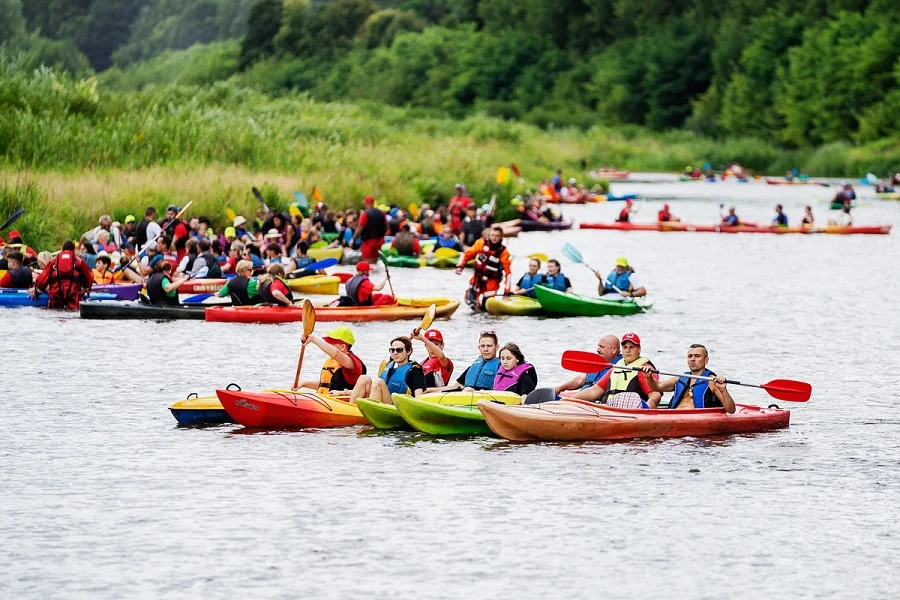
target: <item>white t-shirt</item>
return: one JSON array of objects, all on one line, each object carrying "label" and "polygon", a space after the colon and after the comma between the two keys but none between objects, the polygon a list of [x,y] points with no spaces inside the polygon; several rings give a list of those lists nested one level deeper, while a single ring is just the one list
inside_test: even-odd
[{"label": "white t-shirt", "polygon": [[[147,248],[156,248],[156,243],[155,238],[160,234],[161,230],[161,226],[157,223],[151,221],[147,226],[146,231],[146,235],[148,240],[154,240],[146,245]],[[142,248],[138,250],[142,250]]]}]

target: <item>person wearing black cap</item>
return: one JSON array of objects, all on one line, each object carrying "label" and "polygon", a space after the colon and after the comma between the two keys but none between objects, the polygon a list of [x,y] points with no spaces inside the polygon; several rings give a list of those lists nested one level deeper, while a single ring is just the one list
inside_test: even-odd
[{"label": "person wearing black cap", "polygon": [[[621,350],[622,358],[616,361],[611,369],[592,386],[576,393],[571,397],[625,408],[650,408],[658,406],[662,394],[648,384],[648,378],[658,378],[657,375],[643,372],[639,369],[645,365],[655,371],[653,364],[646,358],[641,356],[641,341],[636,333],[626,333],[621,339]],[[636,370],[616,369],[617,366],[631,367]]]}]

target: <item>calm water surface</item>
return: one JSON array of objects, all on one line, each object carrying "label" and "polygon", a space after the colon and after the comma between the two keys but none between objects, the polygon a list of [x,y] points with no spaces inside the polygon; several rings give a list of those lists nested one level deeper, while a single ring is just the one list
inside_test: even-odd
[{"label": "calm water surface", "polygon": [[[458,366],[474,359],[478,331],[496,328],[502,341],[516,341],[546,385],[571,376],[558,366],[564,348],[593,349],[602,333],[638,332],[646,354],[663,370],[683,370],[687,345],[705,343],[717,372],[757,383],[784,376],[812,382],[813,400],[794,407],[790,430],[726,438],[571,444],[513,444],[490,438],[450,440],[353,428],[297,432],[248,433],[236,425],[178,429],[166,407],[190,392],[208,393],[234,380],[246,389],[290,385],[299,346],[300,324],[269,326],[196,323],[93,322],[36,309],[4,310],[0,315],[4,354],[0,388],[3,410],[0,432],[0,598],[245,597],[507,598],[668,596],[681,598],[794,597],[893,598],[900,592],[900,527],[895,515],[900,484],[896,393],[899,387],[898,232],[890,236],[787,236],[585,232],[526,234],[510,242],[518,257],[538,250],[557,257],[563,241],[571,241],[599,268],[610,269],[616,256],[626,255],[648,283],[657,307],[649,314],[622,318],[521,319],[471,315],[465,308],[439,327]],[[697,184],[617,186],[615,192],[637,191],[671,201],[673,213],[696,223],[718,219],[719,202],[735,203],[744,219],[766,221],[779,200],[795,222],[808,202],[823,221],[829,189]],[[447,272],[396,270],[397,293],[461,295],[464,281]],[[409,324],[357,325],[358,353],[373,367],[382,359],[391,337],[409,332]],[[863,199],[855,215],[858,223],[899,223],[900,204]],[[566,212],[581,221],[612,220],[620,205],[570,207]],[[576,289],[589,294],[597,282],[585,268],[561,260]],[[739,402],[770,404],[765,392],[733,388]],[[642,202],[635,220],[652,220],[662,201]],[[304,372],[312,378],[323,357],[311,347]],[[518,277],[527,264],[521,257],[513,265]]]}]

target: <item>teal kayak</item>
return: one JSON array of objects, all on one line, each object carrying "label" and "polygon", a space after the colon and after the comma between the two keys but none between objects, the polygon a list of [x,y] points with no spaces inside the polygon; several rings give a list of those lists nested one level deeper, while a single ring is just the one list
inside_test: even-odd
[{"label": "teal kayak", "polygon": [[632,301],[625,301],[605,300],[601,298],[584,296],[579,294],[563,292],[539,285],[535,287],[536,298],[547,313],[558,315],[585,316],[632,315],[648,309],[652,306],[652,302],[638,298],[639,303]]}]

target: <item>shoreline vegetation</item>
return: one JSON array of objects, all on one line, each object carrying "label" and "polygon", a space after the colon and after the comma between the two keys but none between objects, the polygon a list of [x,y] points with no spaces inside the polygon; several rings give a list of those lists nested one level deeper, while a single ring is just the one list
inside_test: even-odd
[{"label": "shoreline vegetation", "polygon": [[[195,86],[184,85],[150,86],[141,91],[108,90],[94,78],[77,78],[48,69],[29,70],[7,58],[0,65],[0,218],[25,205],[28,212],[18,225],[30,245],[49,248],[94,226],[100,214],[141,216],[146,205],[182,204],[194,200],[193,214],[207,214],[216,226],[224,225],[226,207],[251,217],[258,207],[249,186],[261,187],[269,200],[285,208],[295,189],[308,194],[315,185],[331,207],[358,206],[367,193],[402,206],[447,201],[456,182],[465,182],[472,197],[481,204],[496,192],[500,201],[499,217],[509,213],[508,200],[562,168],[565,175],[592,186],[588,171],[606,164],[637,171],[680,171],[687,165],[720,167],[734,160],[757,173],[778,174],[797,167],[812,175],[857,177],[869,171],[885,171],[900,163],[900,148],[889,140],[856,146],[841,141],[815,148],[787,150],[764,140],[751,138],[709,139],[686,131],[654,132],[636,126],[543,128],[479,113],[458,120],[418,109],[371,103],[316,102],[304,93],[267,94],[231,81]],[[495,183],[496,168],[516,163],[525,178],[525,186],[513,179],[504,187]]]}]

